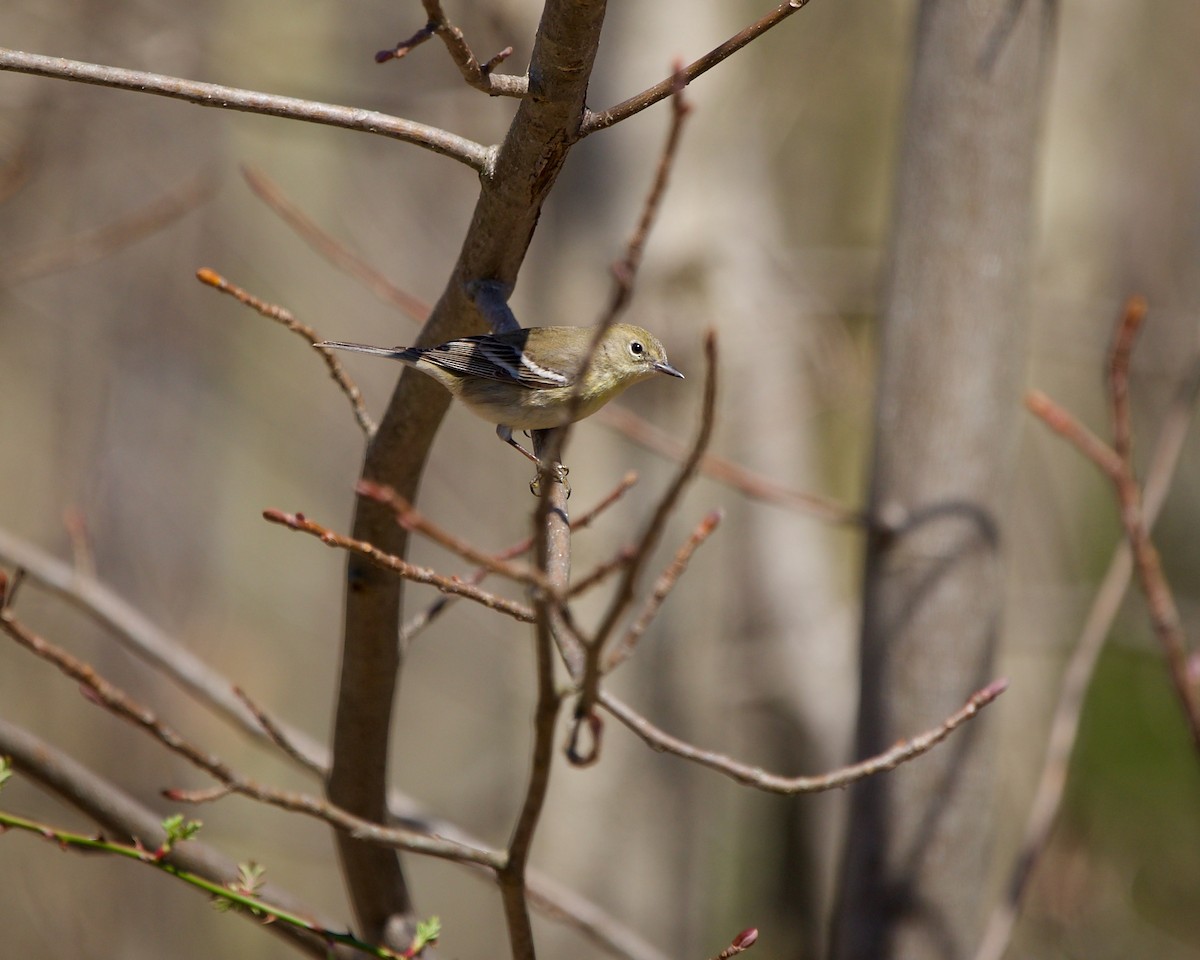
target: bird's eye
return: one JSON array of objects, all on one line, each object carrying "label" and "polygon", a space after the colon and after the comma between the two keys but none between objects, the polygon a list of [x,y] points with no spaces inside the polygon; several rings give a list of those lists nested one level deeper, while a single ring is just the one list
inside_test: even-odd
[{"label": "bird's eye", "polygon": [[636,357],[641,357],[645,351],[644,345],[639,341],[634,340],[630,342],[629,349],[632,355]]}]

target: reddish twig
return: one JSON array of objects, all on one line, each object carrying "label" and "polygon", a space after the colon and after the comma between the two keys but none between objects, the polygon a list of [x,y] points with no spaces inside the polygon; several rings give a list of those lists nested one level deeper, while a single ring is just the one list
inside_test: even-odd
[{"label": "reddish twig", "polygon": [[[811,515],[831,523],[842,524],[860,524],[862,517],[861,513],[823,497],[787,488],[725,458],[706,452],[700,461],[700,471],[707,477],[736,490],[753,500]],[[687,455],[687,446],[618,402],[606,406],[593,417],[640,446],[662,457],[679,462]]]},{"label": "reddish twig", "polygon": [[515,582],[546,589],[547,585],[542,577],[535,570],[513,564],[507,559],[481,551],[466,541],[454,535],[426,517],[391,487],[368,480],[360,480],[356,486],[356,493],[389,507],[394,513],[398,524],[406,530],[419,533],[460,557],[492,573],[505,577]]},{"label": "reddish twig", "polygon": [[644,202],[642,213],[634,232],[627,243],[625,256],[611,266],[614,285],[605,320],[609,325],[625,309],[631,297],[634,283],[642,258],[647,238],[657,216],[677,154],[684,124],[692,108],[684,98],[685,81],[681,72],[683,66],[677,62],[672,80],[672,119],[653,182]]},{"label": "reddish twig", "polygon": [[[808,4],[808,0],[788,0],[774,10],[706,54],[676,73],[681,73],[685,86]],[[585,116],[580,134],[585,136],[618,123],[671,95],[676,83],[675,74],[636,95],[604,111],[598,113],[589,111]]]},{"label": "reddish twig", "polygon": [[322,339],[314,329],[295,319],[291,312],[280,306],[263,301],[234,284],[209,268],[201,268],[196,272],[197,280],[231,296],[264,316],[277,322],[303,338],[321,354],[332,377],[349,401],[359,426],[368,440],[376,434],[377,426],[366,410],[365,402],[360,390],[345,372],[340,362],[331,350],[316,346]]},{"label": "reddish twig", "polygon": [[704,518],[677,552],[671,562],[659,577],[652,592],[645,602],[641,612],[619,642],[613,645],[604,661],[603,672],[610,672],[630,657],[640,639],[658,613],[664,601],[685,571],[692,556],[716,529],[723,518],[722,510],[713,510]]},{"label": "reddish twig", "polygon": [[1173,594],[1162,567],[1160,556],[1151,539],[1143,508],[1142,493],[1137,481],[1132,458],[1132,433],[1129,400],[1129,364],[1133,346],[1146,314],[1146,304],[1140,297],[1133,297],[1128,302],[1117,328],[1109,366],[1109,383],[1113,419],[1114,449],[1120,459],[1121,471],[1115,482],[1122,523],[1132,548],[1135,567],[1148,607],[1152,626],[1163,650],[1171,678],[1195,746],[1200,752],[1200,701],[1188,667],[1187,642]]},{"label": "reddish twig", "polygon": [[43,249],[17,253],[0,262],[0,284],[7,286],[91,263],[156,233],[198,207],[215,193],[216,178],[206,172],[193,177],[182,185],[126,216],[98,228],[67,237],[59,237]]},{"label": "reddish twig", "polygon": [[392,283],[379,271],[322,228],[285,195],[278,185],[257,168],[243,164],[241,170],[244,179],[254,194],[291,227],[295,233],[335,267],[359,282],[382,301],[398,308],[416,322],[422,323],[427,319],[430,309],[428,304]]},{"label": "reddish twig", "polygon": [[[1133,570],[1132,554],[1128,539],[1117,544],[1064,673],[1037,787],[1031,804],[1020,847],[1008,879],[1005,897],[994,907],[974,960],[1000,960],[1007,950],[1018,914],[1036,867],[1049,843],[1067,782],[1069,762],[1076,741],[1085,698],[1103,645],[1127,592]],[[1180,385],[1165,416],[1146,476],[1144,495],[1146,524],[1152,528],[1163,506],[1193,418],[1200,387],[1200,356]]]},{"label": "reddish twig", "polygon": [[749,928],[739,933],[733,940],[730,945],[714,958],[714,960],[728,960],[750,948],[756,943],[759,933],[756,928]]},{"label": "reddish twig", "polygon": [[703,750],[664,732],[607,692],[600,691],[598,703],[656,751],[670,753],[725,775],[740,783],[768,792],[789,795],[821,792],[844,787],[859,780],[894,768],[927,752],[976,715],[1007,689],[1007,680],[1000,679],[972,695],[965,705],[934,728],[910,739],[901,741],[877,756],[818,776],[786,777],[769,773],[716,752]]},{"label": "reddish twig", "polygon": [[1040,390],[1032,389],[1026,392],[1025,406],[1055,432],[1073,444],[1080,453],[1093,463],[1107,476],[1115,481],[1122,474],[1122,466],[1119,458],[1115,452],[1067,411]]},{"label": "reddish twig", "polygon": [[399,557],[388,554],[369,543],[340,535],[299,513],[291,514],[268,508],[262,515],[266,520],[299,532],[310,534],[328,546],[359,554],[378,566],[410,581],[433,586],[442,591],[460,596],[524,622],[535,622],[534,611],[521,604],[497,596],[456,578],[444,576],[430,569],[413,565]]}]

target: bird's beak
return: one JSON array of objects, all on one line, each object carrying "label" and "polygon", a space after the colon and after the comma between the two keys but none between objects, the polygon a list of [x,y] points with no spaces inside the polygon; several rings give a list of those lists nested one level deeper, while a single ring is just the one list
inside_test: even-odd
[{"label": "bird's beak", "polygon": [[660,361],[653,364],[655,370],[676,378],[684,379],[684,375],[678,370],[668,363]]}]

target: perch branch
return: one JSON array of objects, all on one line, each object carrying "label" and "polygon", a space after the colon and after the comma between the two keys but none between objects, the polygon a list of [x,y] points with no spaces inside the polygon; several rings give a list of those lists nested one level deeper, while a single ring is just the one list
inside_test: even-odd
[{"label": "perch branch", "polygon": [[465,164],[485,177],[490,175],[495,150],[438,128],[377,112],[189,80],[176,77],[33,54],[0,47],[0,70],[4,70],[159,95],[205,106],[273,116],[334,126],[388,137],[422,147]]}]

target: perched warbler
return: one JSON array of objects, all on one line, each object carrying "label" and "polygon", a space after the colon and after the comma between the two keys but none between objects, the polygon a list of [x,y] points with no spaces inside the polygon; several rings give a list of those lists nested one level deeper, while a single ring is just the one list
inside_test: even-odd
[{"label": "perched warbler", "polygon": [[497,425],[497,435],[535,463],[540,461],[513,438],[512,431],[549,429],[590,416],[629,386],[660,373],[683,379],[683,374],[669,363],[663,345],[654,335],[637,326],[619,323],[605,331],[585,371],[580,371],[595,335],[590,328],[565,326],[526,328],[500,334],[466,337],[428,348],[410,347],[386,348],[354,343],[326,341],[315,346],[369,353],[398,360],[434,378],[478,416]]}]

